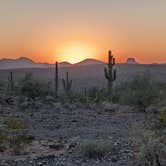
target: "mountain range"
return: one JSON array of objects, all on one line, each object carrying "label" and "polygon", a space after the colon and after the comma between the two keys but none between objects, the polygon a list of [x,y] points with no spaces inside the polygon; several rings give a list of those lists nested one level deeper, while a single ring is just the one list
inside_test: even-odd
[{"label": "mountain range", "polygon": [[[54,67],[54,64],[44,63],[39,63],[35,62],[30,59],[26,57],[21,57],[17,59],[7,59],[5,58],[0,60],[0,69],[8,69],[25,68],[47,68]],[[94,59],[86,59],[82,61],[74,64],[70,64],[69,62],[61,62],[59,63],[59,67],[65,67],[76,66],[93,65],[100,64],[104,64],[104,62]]]}]

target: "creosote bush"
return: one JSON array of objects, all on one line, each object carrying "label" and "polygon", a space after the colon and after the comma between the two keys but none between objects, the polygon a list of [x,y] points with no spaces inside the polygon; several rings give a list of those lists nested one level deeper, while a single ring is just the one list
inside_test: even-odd
[{"label": "creosote bush", "polygon": [[147,143],[142,146],[140,153],[140,161],[143,166],[162,166],[166,161],[163,160],[166,160],[162,157],[165,155],[166,155],[166,146],[163,144],[157,139],[152,138],[150,139],[149,139]]},{"label": "creosote bush", "polygon": [[22,122],[14,118],[9,118],[5,120],[4,123],[7,127],[9,129],[18,130],[16,129],[22,130],[27,128],[27,126]]},{"label": "creosote bush", "polygon": [[156,114],[152,117],[154,119],[146,119],[146,124],[138,124],[135,126],[134,126],[132,134],[132,146],[137,155],[137,156],[139,160],[139,164],[143,166],[164,166],[166,162],[166,157],[165,159],[166,153],[166,128],[166,118],[164,109]]},{"label": "creosote bush", "polygon": [[80,154],[84,157],[91,159],[93,158],[94,159],[102,159],[104,156],[112,151],[112,142],[108,140],[94,140],[90,141],[86,141],[82,143],[78,146],[78,150],[79,154]]},{"label": "creosote bush", "polygon": [[23,132],[20,133],[20,131],[18,132],[14,131],[16,132],[11,134],[10,132],[10,136],[8,136],[9,145],[12,150],[13,154],[15,155],[19,155],[24,154],[24,149],[25,145],[29,144],[30,142],[31,144],[32,139],[30,138]]},{"label": "creosote bush", "polygon": [[162,111],[161,109],[161,113],[160,111],[157,116],[157,120],[156,125],[160,128],[166,128],[166,109],[165,107]]},{"label": "creosote bush", "polygon": [[49,81],[48,83],[41,83],[33,78],[33,77],[32,73],[27,73],[24,78],[19,84],[20,94],[28,97],[31,98],[39,97],[47,95],[53,94],[53,91],[52,82]]},{"label": "creosote bush", "polygon": [[8,84],[4,81],[0,81],[0,90],[2,90],[6,89],[7,85]]},{"label": "creosote bush", "polygon": [[15,155],[25,154],[24,153],[24,148],[27,144],[31,143],[34,138],[28,136],[27,133],[28,128],[24,123],[24,122],[14,118],[9,118],[5,120],[4,120],[3,124],[0,126],[2,126],[0,130],[0,149],[1,151],[5,151],[7,149],[11,149],[12,153]]},{"label": "creosote bush", "polygon": [[155,136],[160,139],[161,142],[166,145],[166,107],[164,107],[164,108],[160,110],[160,112],[156,115],[156,119],[155,124],[153,127],[154,133],[155,131]]},{"label": "creosote bush", "polygon": [[88,94],[87,94],[90,100],[91,99],[93,102],[98,103],[99,103],[105,100],[106,100],[106,93],[105,89],[101,89],[97,87],[93,87],[88,89]]},{"label": "creosote bush", "polygon": [[128,105],[137,106],[143,108],[145,108],[150,105],[154,103],[155,101],[159,96],[159,90],[156,82],[152,80],[149,76],[145,75],[141,75],[143,76],[137,76],[133,79],[127,82],[121,84],[115,88],[113,96],[113,101],[121,104]]}]

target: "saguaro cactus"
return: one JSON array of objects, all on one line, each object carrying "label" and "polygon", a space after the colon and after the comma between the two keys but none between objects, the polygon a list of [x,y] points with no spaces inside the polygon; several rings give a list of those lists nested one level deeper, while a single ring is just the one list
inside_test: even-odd
[{"label": "saguaro cactus", "polygon": [[66,80],[64,79],[62,79],[63,83],[63,87],[65,91],[65,93],[69,94],[68,93],[71,91],[72,84],[72,80],[69,80],[69,75],[67,71],[66,73]]},{"label": "saguaro cactus", "polygon": [[58,79],[59,81],[58,74],[58,62],[56,62],[55,65],[55,81],[54,79],[55,83],[55,95],[58,96]]},{"label": "saguaro cactus", "polygon": [[10,75],[8,77],[9,86],[12,91],[14,88],[13,73],[14,72],[10,72]]},{"label": "saguaro cactus", "polygon": [[108,83],[108,94],[111,99],[112,93],[112,89],[113,83],[116,79],[116,69],[114,69],[115,61],[115,59],[112,54],[111,51],[109,51],[108,56],[108,68],[105,67],[105,78],[107,79]]}]

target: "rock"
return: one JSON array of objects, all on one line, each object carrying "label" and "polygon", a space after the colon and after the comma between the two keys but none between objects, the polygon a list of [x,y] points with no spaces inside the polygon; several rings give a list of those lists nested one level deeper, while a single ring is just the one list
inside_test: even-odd
[{"label": "rock", "polygon": [[118,107],[119,108],[118,104],[113,104],[109,102],[103,102],[103,107],[104,111],[109,112],[113,112],[118,111]]},{"label": "rock", "polygon": [[67,103],[66,102],[63,106],[67,109],[71,110],[75,110],[77,107],[75,104]]},{"label": "rock", "polygon": [[69,138],[68,151],[70,151],[76,147],[80,141],[80,137],[74,137],[70,139]]},{"label": "rock", "polygon": [[55,100],[56,99],[52,96],[46,96],[45,100],[49,102],[54,102]]},{"label": "rock", "polygon": [[6,97],[5,100],[7,104],[12,105],[14,104],[14,100],[13,97]]},{"label": "rock", "polygon": [[42,107],[44,105],[40,102],[42,101],[37,101],[34,103],[34,107],[37,109]]},{"label": "rock", "polygon": [[28,108],[30,104],[28,101],[26,101],[20,104],[21,109],[22,108]]},{"label": "rock", "polygon": [[77,123],[79,121],[75,119],[72,119],[71,122],[73,123]]},{"label": "rock", "polygon": [[133,106],[121,105],[119,108],[120,112],[127,112],[125,113],[132,112],[136,112],[137,110],[137,108]]},{"label": "rock", "polygon": [[117,146],[121,143],[118,141],[117,141],[113,143],[113,146]]},{"label": "rock", "polygon": [[111,159],[112,162],[118,162],[119,158],[116,154],[115,156],[112,156]]},{"label": "rock", "polygon": [[55,102],[57,103],[53,102],[52,105],[56,110],[61,110],[62,108],[62,104],[59,102]]},{"label": "rock", "polygon": [[54,149],[58,151],[62,149],[64,149],[64,147],[65,147],[63,143],[60,143],[54,142],[49,144],[49,148]]},{"label": "rock", "polygon": [[0,166],[9,166],[9,164],[4,160],[3,159],[0,163]]},{"label": "rock", "polygon": [[147,113],[154,113],[155,114],[159,112],[159,111],[156,107],[152,106],[150,106],[146,108],[145,111]]},{"label": "rock", "polygon": [[37,165],[39,166],[43,166],[43,163],[42,162],[38,162]]}]

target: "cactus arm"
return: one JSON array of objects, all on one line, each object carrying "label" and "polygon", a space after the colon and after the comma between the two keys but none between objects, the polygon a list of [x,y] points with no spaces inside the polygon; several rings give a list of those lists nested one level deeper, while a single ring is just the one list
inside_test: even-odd
[{"label": "cactus arm", "polygon": [[69,85],[69,91],[71,89],[72,85],[72,80],[70,80]]},{"label": "cactus arm", "polygon": [[65,90],[66,88],[66,83],[64,79],[62,79],[63,87]]},{"label": "cactus arm", "polygon": [[113,58],[112,63],[113,67],[115,64],[115,58]]},{"label": "cactus arm", "polygon": [[63,88],[64,88],[66,94],[67,92],[67,95],[70,91],[72,87],[72,80],[69,80],[69,75],[67,71],[66,74],[66,79],[62,79],[63,84]]},{"label": "cactus arm", "polygon": [[117,69],[114,69],[113,80],[114,82],[116,80],[117,76],[117,74],[115,73],[117,73],[116,70]]},{"label": "cactus arm", "polygon": [[109,79],[107,69],[105,66],[105,78],[108,80]]}]

